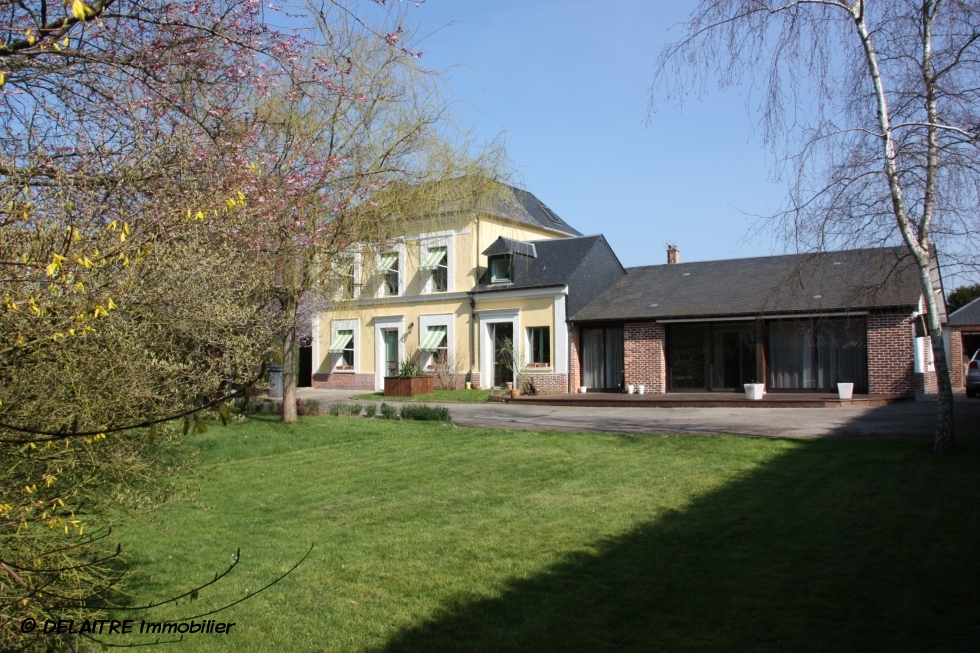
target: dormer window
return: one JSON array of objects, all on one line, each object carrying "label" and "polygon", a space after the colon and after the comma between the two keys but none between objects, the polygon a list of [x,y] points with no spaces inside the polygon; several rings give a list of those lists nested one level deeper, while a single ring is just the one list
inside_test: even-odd
[{"label": "dormer window", "polygon": [[512,256],[508,254],[492,256],[489,259],[490,282],[494,284],[499,283],[512,282]]}]

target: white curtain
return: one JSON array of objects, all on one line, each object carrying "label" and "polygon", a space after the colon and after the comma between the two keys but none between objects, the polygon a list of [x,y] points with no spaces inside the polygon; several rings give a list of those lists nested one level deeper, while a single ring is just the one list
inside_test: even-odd
[{"label": "white curtain", "polygon": [[812,337],[812,328],[809,322],[793,321],[778,321],[770,323],[769,330],[770,379],[770,389],[807,389],[814,388]]},{"label": "white curtain", "polygon": [[604,369],[604,336],[603,329],[583,329],[583,385],[590,388],[605,388]]}]

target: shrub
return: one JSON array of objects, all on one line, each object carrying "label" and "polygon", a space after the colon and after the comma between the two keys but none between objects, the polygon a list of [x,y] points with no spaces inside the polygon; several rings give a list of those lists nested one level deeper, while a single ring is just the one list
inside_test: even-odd
[{"label": "shrub", "polygon": [[377,412],[377,404],[370,404],[365,407],[365,416],[368,418],[374,418]]},{"label": "shrub", "polygon": [[328,414],[335,417],[341,415],[341,410],[344,406],[344,404],[335,403],[330,405],[328,410]]},{"label": "shrub", "polygon": [[449,408],[438,406],[431,406],[424,404],[407,404],[401,408],[401,418],[408,420],[435,421],[449,421]]},{"label": "shrub", "polygon": [[307,414],[313,416],[321,414],[320,406],[320,402],[314,399],[310,399],[306,401]]},{"label": "shrub", "polygon": [[361,405],[354,403],[345,405],[344,415],[345,414],[352,417],[360,417],[361,411]]},{"label": "shrub", "polygon": [[394,419],[397,417],[398,411],[396,407],[383,403],[380,407],[380,414],[383,419]]}]

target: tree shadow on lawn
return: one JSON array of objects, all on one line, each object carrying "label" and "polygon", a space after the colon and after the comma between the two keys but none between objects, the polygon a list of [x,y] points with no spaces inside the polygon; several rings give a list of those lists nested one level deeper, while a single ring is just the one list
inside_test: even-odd
[{"label": "tree shadow on lawn", "polygon": [[980,651],[980,506],[980,447],[975,439],[960,444],[959,454],[945,458],[926,453],[925,441],[808,441],[797,442],[787,453],[716,490],[700,495],[682,511],[672,512],[625,535],[597,543],[594,553],[580,552],[532,577],[513,580],[494,598],[456,597],[424,624],[402,630],[377,652],[394,653],[413,651]]}]

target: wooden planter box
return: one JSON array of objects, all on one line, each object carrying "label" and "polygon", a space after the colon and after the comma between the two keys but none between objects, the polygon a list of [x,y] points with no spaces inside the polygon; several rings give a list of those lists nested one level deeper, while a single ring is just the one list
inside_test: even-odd
[{"label": "wooden planter box", "polygon": [[385,377],[384,382],[384,395],[389,396],[404,397],[432,393],[433,389],[434,377],[429,375],[417,377]]}]

